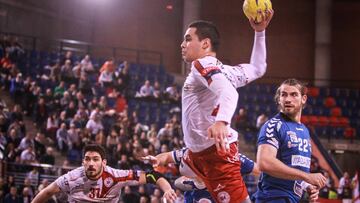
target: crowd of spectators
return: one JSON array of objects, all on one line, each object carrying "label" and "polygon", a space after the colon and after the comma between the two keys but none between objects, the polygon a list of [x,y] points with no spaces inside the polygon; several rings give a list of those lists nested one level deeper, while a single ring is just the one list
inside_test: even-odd
[{"label": "crowd of spectators", "polygon": [[[76,61],[72,53],[68,52],[56,61],[52,62],[44,67],[45,71],[36,75],[27,75],[21,72],[17,68],[19,58],[13,56],[12,50],[17,50],[17,56],[21,56],[20,50],[2,43],[2,57],[0,67],[1,75],[0,86],[3,91],[9,91],[15,104],[13,110],[6,109],[6,104],[0,104],[0,143],[3,148],[3,159],[10,163],[19,164],[55,164],[54,150],[58,150],[68,161],[73,166],[80,166],[83,146],[89,143],[96,143],[105,146],[108,151],[108,165],[123,169],[148,169],[152,166],[143,162],[140,158],[147,155],[154,155],[184,146],[181,131],[178,113],[169,114],[169,118],[164,126],[157,126],[155,122],[149,126],[139,122],[137,111],[128,112],[127,103],[128,99],[135,96],[130,94],[127,90],[130,82],[129,65],[126,61],[116,65],[114,58],[107,60],[101,68],[93,66],[90,55],[85,55],[81,61]],[[125,188],[124,201],[128,198],[146,199],[149,201],[160,197],[159,190],[145,187],[147,194],[143,197],[144,188],[140,187],[139,189]],[[6,191],[13,191],[0,193],[0,200],[7,198],[26,198],[30,200],[37,190],[23,189],[14,185],[10,185]],[[155,87],[149,96],[160,100],[166,98],[176,101],[180,98],[175,86],[170,87],[164,91],[160,88],[161,84],[155,81]],[[159,169],[170,178],[175,178],[178,172],[173,166]],[[24,122],[25,117],[31,118],[37,133],[29,132]],[[115,100],[115,105],[108,105],[109,98]],[[95,84],[90,81],[95,78]],[[18,44],[16,48],[22,48]]]}]

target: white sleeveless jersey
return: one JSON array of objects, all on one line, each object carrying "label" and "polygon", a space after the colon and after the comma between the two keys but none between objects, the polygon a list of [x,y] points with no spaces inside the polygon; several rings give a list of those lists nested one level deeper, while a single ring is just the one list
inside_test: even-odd
[{"label": "white sleeveless jersey", "polygon": [[140,176],[140,171],[114,169],[108,166],[106,166],[100,178],[95,181],[91,180],[86,177],[84,167],[79,167],[56,179],[55,182],[58,185],[62,192],[66,193],[68,196],[68,202],[72,203],[93,202],[100,202],[115,203],[119,201],[121,190],[121,188],[127,185],[137,185],[139,184],[138,180]]},{"label": "white sleeveless jersey", "polygon": [[184,135],[184,140],[187,147],[194,152],[199,152],[215,144],[214,140],[207,137],[207,129],[217,121],[223,121],[227,123],[229,134],[227,138],[228,144],[237,141],[238,135],[236,131],[230,128],[230,122],[237,106],[238,95],[236,88],[243,86],[265,74],[266,68],[266,56],[265,31],[255,33],[255,37],[250,64],[241,64],[234,66],[224,65],[215,57],[209,56],[193,61],[191,66],[191,70],[185,81],[182,92],[182,124]]}]

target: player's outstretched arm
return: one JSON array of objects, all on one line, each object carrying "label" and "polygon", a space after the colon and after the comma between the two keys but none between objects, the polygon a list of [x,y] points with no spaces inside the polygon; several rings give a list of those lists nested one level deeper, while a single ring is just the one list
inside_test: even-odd
[{"label": "player's outstretched arm", "polygon": [[264,21],[263,19],[260,23],[256,23],[254,19],[249,19],[250,24],[255,31],[255,35],[250,62],[249,64],[242,64],[238,65],[239,69],[232,71],[236,78],[242,78],[246,77],[246,80],[241,81],[239,80],[236,85],[236,88],[241,87],[257,79],[262,77],[265,73],[267,68],[266,57],[267,59],[266,47],[265,34],[265,30],[272,18],[273,14],[273,10],[269,10],[262,14]]},{"label": "player's outstretched arm", "polygon": [[172,157],[172,152],[164,152],[166,153],[162,153],[155,156],[147,155],[149,156],[142,157],[142,160],[146,160],[150,162],[151,163],[153,167],[164,166],[170,163],[174,163],[174,161]]},{"label": "player's outstretched arm", "polygon": [[167,201],[171,202],[175,201],[175,200],[177,196],[175,192],[171,187],[171,186],[167,180],[163,177],[163,175],[155,171],[151,171],[149,172],[143,172],[140,174],[139,181],[140,184],[145,184],[147,183],[154,184],[158,185],[163,192],[164,192],[164,196],[163,196]]},{"label": "player's outstretched arm", "polygon": [[58,185],[54,182],[39,192],[35,197],[32,202],[33,203],[41,203],[45,202],[49,199],[54,195],[59,192],[60,192],[60,187],[59,189]]},{"label": "player's outstretched arm", "polygon": [[159,178],[156,184],[157,184],[164,193],[163,197],[167,200],[171,202],[175,201],[177,196],[175,192],[171,187],[171,186],[166,179],[162,177],[163,178]]},{"label": "player's outstretched arm", "polygon": [[313,185],[317,186],[321,189],[325,184],[326,178],[319,173],[306,173],[300,170],[293,168],[289,167],[276,158],[277,149],[271,145],[267,144],[263,144],[259,146],[257,154],[257,162],[261,171],[269,174],[272,176],[279,178],[293,180],[303,180]]}]

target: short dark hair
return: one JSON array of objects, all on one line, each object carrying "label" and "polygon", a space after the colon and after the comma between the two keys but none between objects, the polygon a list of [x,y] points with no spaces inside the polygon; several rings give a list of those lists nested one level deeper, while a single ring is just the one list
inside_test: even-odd
[{"label": "short dark hair", "polygon": [[189,24],[191,25],[187,26],[190,28],[196,28],[196,32],[195,33],[199,38],[199,40],[202,40],[206,38],[209,38],[211,42],[212,47],[212,51],[213,51],[217,52],[219,48],[220,42],[220,35],[218,30],[216,26],[213,22],[200,20],[199,21],[195,21]]},{"label": "short dark hair", "polygon": [[294,78],[290,78],[282,82],[278,88],[277,87],[276,93],[274,99],[277,105],[279,104],[280,92],[280,87],[285,84],[285,85],[294,86],[300,91],[301,95],[306,95],[308,90],[306,86],[307,85],[306,83],[301,81]]},{"label": "short dark hair", "polygon": [[99,154],[102,159],[106,159],[106,154],[105,150],[101,145],[95,144],[88,144],[90,145],[86,145],[84,148],[84,151],[83,158],[87,152],[90,151],[99,153]]}]

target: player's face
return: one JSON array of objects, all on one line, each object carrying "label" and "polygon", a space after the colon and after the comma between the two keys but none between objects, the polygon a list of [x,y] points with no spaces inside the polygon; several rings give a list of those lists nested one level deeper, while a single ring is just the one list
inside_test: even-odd
[{"label": "player's face", "polygon": [[293,117],[300,113],[302,109],[305,104],[307,97],[306,95],[302,95],[300,91],[296,86],[292,86],[284,84],[280,88],[279,102],[280,110],[283,113],[289,116],[289,117]]},{"label": "player's face", "polygon": [[103,160],[98,152],[96,152],[88,151],[87,153],[86,151],[83,161],[83,165],[85,169],[86,176],[90,179],[96,180],[97,179],[100,177],[104,167],[106,166],[106,160]]},{"label": "player's face", "polygon": [[203,42],[199,40],[199,39],[195,32],[196,32],[196,28],[188,28],[184,35],[184,39],[182,43],[181,44],[181,48],[183,60],[186,62],[191,62],[197,59],[202,57],[202,55],[203,49],[202,51]]}]

